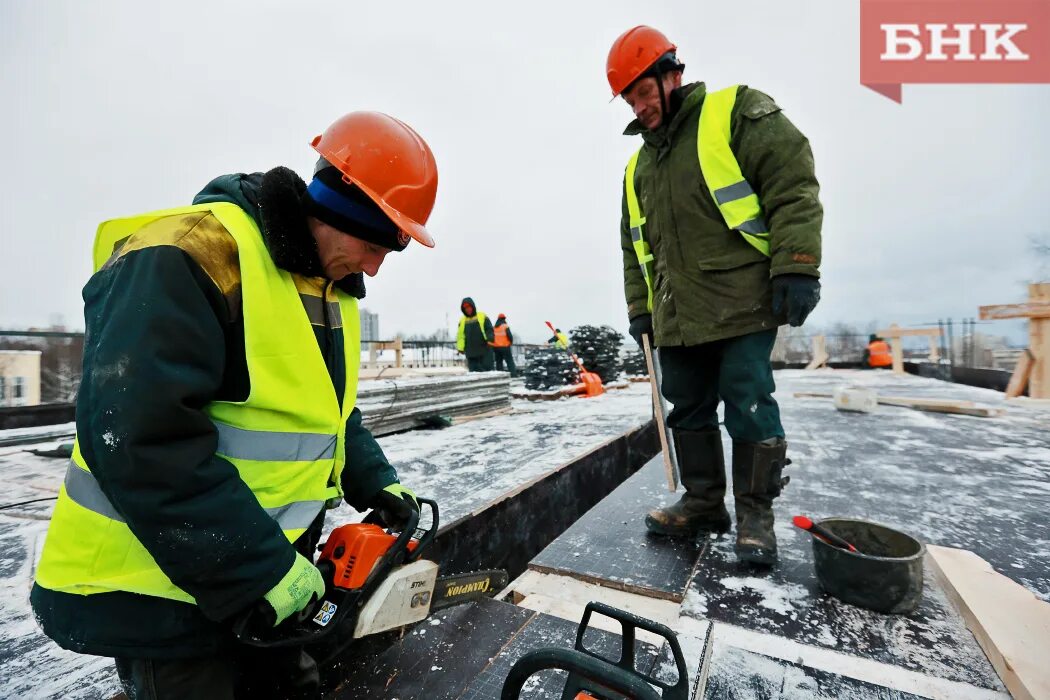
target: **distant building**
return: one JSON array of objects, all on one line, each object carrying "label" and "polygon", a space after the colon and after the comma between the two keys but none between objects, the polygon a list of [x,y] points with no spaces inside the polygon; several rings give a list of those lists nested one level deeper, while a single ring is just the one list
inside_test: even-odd
[{"label": "distant building", "polygon": [[382,340],[379,330],[379,318],[377,313],[373,313],[362,307],[359,309],[361,341],[377,341]]},{"label": "distant building", "polygon": [[40,404],[41,394],[41,350],[0,350],[0,406],[24,406]]}]

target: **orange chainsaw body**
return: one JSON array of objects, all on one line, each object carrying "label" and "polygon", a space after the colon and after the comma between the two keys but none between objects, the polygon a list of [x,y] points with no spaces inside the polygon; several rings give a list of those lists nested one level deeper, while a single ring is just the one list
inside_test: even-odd
[{"label": "orange chainsaw body", "polygon": [[[375,524],[353,523],[338,527],[333,530],[322,550],[318,562],[329,562],[333,568],[331,582],[334,587],[350,590],[360,588],[365,582],[375,566],[391,547],[397,539],[395,535],[389,534],[381,527]],[[408,552],[414,551],[418,545],[418,540],[412,538],[407,545]]]}]

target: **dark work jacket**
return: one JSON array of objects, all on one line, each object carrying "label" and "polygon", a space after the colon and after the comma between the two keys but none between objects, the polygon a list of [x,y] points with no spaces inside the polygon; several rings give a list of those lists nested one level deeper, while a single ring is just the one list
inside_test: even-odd
[{"label": "dark work jacket", "polygon": [[[61,646],[77,652],[110,656],[166,658],[209,655],[231,643],[230,621],[278,583],[294,561],[294,549],[227,460],[214,454],[217,433],[203,409],[210,401],[244,401],[249,391],[236,241],[213,217],[205,217],[167,242],[121,254],[120,250],[84,287],[86,328],[83,373],[76,414],[80,446],[102,489],[134,500],[135,512],[126,514],[129,525],[169,578],[195,598],[198,605],[124,592],[80,596],[34,586],[30,599],[43,630]],[[290,170],[280,167],[265,174],[223,176],[211,182],[193,203],[234,202],[257,221],[273,261],[301,283],[300,294],[320,298],[328,286],[299,201],[306,184]],[[347,502],[362,511],[375,494],[398,477],[355,408],[346,427],[346,463],[341,480]],[[312,328],[332,378],[332,391],[341,396],[346,381],[342,328],[320,323]],[[323,513],[294,546],[311,558],[323,521]],[[365,293],[360,274],[333,283],[360,299]],[[115,452],[100,445],[107,430],[118,430],[126,448]],[[105,369],[124,364],[123,381]],[[183,537],[164,536],[177,528]]]}]

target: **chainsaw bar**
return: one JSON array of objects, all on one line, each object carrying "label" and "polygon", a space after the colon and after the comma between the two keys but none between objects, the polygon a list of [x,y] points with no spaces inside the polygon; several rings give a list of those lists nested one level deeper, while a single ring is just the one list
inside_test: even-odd
[{"label": "chainsaw bar", "polygon": [[508,575],[506,571],[500,570],[484,570],[480,571],[439,577],[436,581],[430,608],[431,612],[487,597],[492,597],[508,585]]}]

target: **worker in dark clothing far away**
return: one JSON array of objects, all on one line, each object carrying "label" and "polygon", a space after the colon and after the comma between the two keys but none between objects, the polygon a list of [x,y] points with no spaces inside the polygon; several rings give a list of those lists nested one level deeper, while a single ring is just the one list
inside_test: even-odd
[{"label": "worker in dark clothing far away", "polygon": [[569,338],[564,334],[560,328],[556,328],[554,334],[547,341],[548,344],[556,345],[560,349],[569,349]]},{"label": "worker in dark clothing far away", "polygon": [[862,360],[866,368],[886,368],[892,366],[892,354],[889,344],[883,339],[874,333],[869,336],[869,341]]},{"label": "worker in dark clothing far away", "polygon": [[492,323],[485,313],[478,311],[472,298],[467,297],[462,300],[460,308],[462,313],[459,323],[456,345],[458,351],[466,356],[468,370],[472,372],[483,371],[492,371],[494,367],[494,357],[493,348],[489,345],[494,336]]},{"label": "worker in dark clothing far away", "polygon": [[659,348],[663,395],[674,405],[669,417],[685,493],[678,503],[650,512],[644,522],[656,534],[692,536],[729,531],[731,523],[725,504],[726,476],[717,408],[720,399],[725,405],[725,426],[733,442],[732,468],[737,530],[735,549],[740,560],[772,565],[777,553],[772,504],[785,482],[786,444],[774,390],[770,356],[779,324],[801,325],[819,301],[822,210],[810,144],[769,96],[741,84],[710,92],[703,82],[683,84],[684,67],[667,37],[651,27],[638,26],[617,37],[607,57],[607,77],[613,96],[621,96],[635,113],[624,134],[641,137],[641,148],[630,158],[625,171],[620,230],[625,292],[631,335],[640,343],[644,334]]},{"label": "worker in dark clothing far away", "polygon": [[95,239],[94,273],[84,288],[86,331],[74,450],[53,514],[30,598],[36,621],[63,649],[112,658],[127,698],[317,698],[320,678],[314,661],[299,647],[263,650],[237,643],[231,627],[251,610],[278,625],[323,596],[326,583],[313,561],[327,511],[345,501],[360,512],[371,509],[390,527],[406,523],[418,504],[363,423],[355,404],[360,360],[358,300],[364,296],[364,275],[375,276],[388,253],[405,250],[411,240],[433,247],[426,225],[436,197],[437,167],[428,145],[405,123],[378,112],[353,112],[338,119],[311,143],[320,156],[309,186],[292,170],[280,166],[265,173],[223,175],[211,181],[188,206],[108,220],[100,225]]},{"label": "worker in dark clothing far away", "polygon": [[500,313],[493,329],[493,339],[491,343],[495,358],[495,369],[502,372],[505,365],[512,377],[516,375],[516,369],[513,357],[513,337],[504,313]]}]

